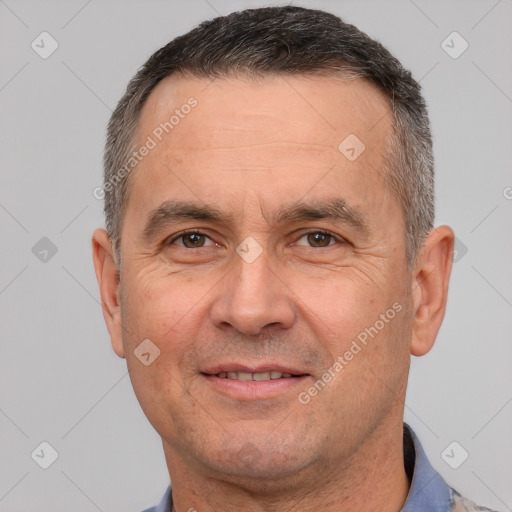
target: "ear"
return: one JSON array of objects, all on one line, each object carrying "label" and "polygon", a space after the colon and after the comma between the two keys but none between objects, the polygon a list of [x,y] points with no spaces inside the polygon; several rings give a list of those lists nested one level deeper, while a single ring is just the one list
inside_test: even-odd
[{"label": "ear", "polygon": [[451,228],[447,226],[440,226],[432,230],[426,239],[425,243],[418,257],[413,274],[412,285],[412,292],[414,313],[411,346],[411,354],[415,356],[421,356],[427,353],[433,346],[439,329],[445,314],[449,282],[452,266],[454,243],[454,234]]},{"label": "ear", "polygon": [[105,320],[111,339],[112,348],[119,357],[125,357],[122,341],[122,334],[121,311],[119,287],[119,278],[114,259],[112,246],[105,230],[103,229],[98,229],[93,232],[92,240],[93,258],[96,276],[99,286],[103,313]]}]

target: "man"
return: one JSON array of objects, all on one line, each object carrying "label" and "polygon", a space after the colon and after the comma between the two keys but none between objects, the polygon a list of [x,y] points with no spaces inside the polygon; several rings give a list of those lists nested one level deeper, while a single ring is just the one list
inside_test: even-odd
[{"label": "man", "polygon": [[414,432],[402,422],[410,355],[421,356],[432,348],[445,311],[454,237],[449,226],[434,227],[432,146],[427,111],[417,83],[387,50],[354,27],[325,12],[294,7],[246,10],[208,21],[156,52],[133,78],[110,120],[105,156],[105,197],[106,231],[98,228],[93,235],[93,256],[106,321],[114,351],[126,360],[135,393],[148,419],[161,437],[172,484],[154,511],[400,511],[485,510],[462,498],[431,467]]}]

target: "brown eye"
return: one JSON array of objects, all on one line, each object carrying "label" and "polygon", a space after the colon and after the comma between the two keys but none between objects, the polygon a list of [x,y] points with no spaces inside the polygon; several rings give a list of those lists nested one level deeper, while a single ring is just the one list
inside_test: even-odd
[{"label": "brown eye", "polygon": [[190,233],[192,234],[188,234],[181,237],[183,241],[184,246],[189,248],[200,247],[204,246],[205,240],[205,235],[203,235],[196,233]]},{"label": "brown eye", "polygon": [[325,247],[329,245],[332,238],[332,236],[324,233],[311,233],[307,235],[308,237],[308,241],[312,246],[317,247]]},{"label": "brown eye", "polygon": [[306,243],[297,242],[297,245],[307,245],[314,248],[320,248],[327,247],[331,245],[337,241],[334,236],[329,233],[321,231],[316,231],[304,234],[299,240],[306,239]]},{"label": "brown eye", "polygon": [[193,249],[194,248],[198,248],[207,247],[208,245],[212,245],[213,242],[211,240],[208,236],[198,232],[190,232],[186,233],[183,233],[170,242],[171,246],[173,243],[182,247]]}]

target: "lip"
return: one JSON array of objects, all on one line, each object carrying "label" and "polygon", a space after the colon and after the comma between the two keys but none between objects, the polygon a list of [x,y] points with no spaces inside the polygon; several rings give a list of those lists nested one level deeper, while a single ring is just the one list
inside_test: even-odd
[{"label": "lip", "polygon": [[[241,381],[233,379],[223,378],[210,374],[203,373],[202,375],[211,387],[217,392],[239,401],[266,400],[279,397],[290,391],[299,387],[304,387],[304,381],[312,376],[304,374],[296,377],[283,377],[275,380],[255,381]],[[228,371],[248,371],[245,366],[245,369],[233,370]],[[257,373],[253,369],[250,373]],[[268,370],[257,370],[260,371],[270,371]],[[282,373],[292,373],[289,371]],[[223,372],[228,370],[219,370]]]},{"label": "lip", "polygon": [[[244,364],[232,361],[215,364],[206,368],[201,373],[213,390],[238,401],[265,400],[279,397],[292,390],[296,389],[300,386],[304,387],[304,381],[312,376],[298,366],[283,364],[269,361],[265,362],[259,361],[254,364]],[[278,379],[259,381],[241,381],[233,379],[218,377],[219,372],[239,372],[256,373],[269,372],[272,371],[278,371],[287,374],[291,374],[293,377],[282,377]]]}]

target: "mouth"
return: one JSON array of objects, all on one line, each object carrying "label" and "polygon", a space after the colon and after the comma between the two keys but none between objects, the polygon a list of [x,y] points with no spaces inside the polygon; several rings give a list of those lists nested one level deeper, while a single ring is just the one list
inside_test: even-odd
[{"label": "mouth", "polygon": [[259,382],[264,381],[275,380],[285,378],[293,378],[302,376],[283,372],[275,370],[263,372],[246,372],[238,371],[240,372],[232,371],[227,372],[223,371],[213,376],[232,380],[247,381],[255,381]]},{"label": "mouth", "polygon": [[276,367],[271,366],[256,368],[241,367],[237,364],[228,366],[212,368],[202,373],[213,390],[231,398],[242,401],[270,399],[279,397],[295,388],[311,375],[294,368]]}]

